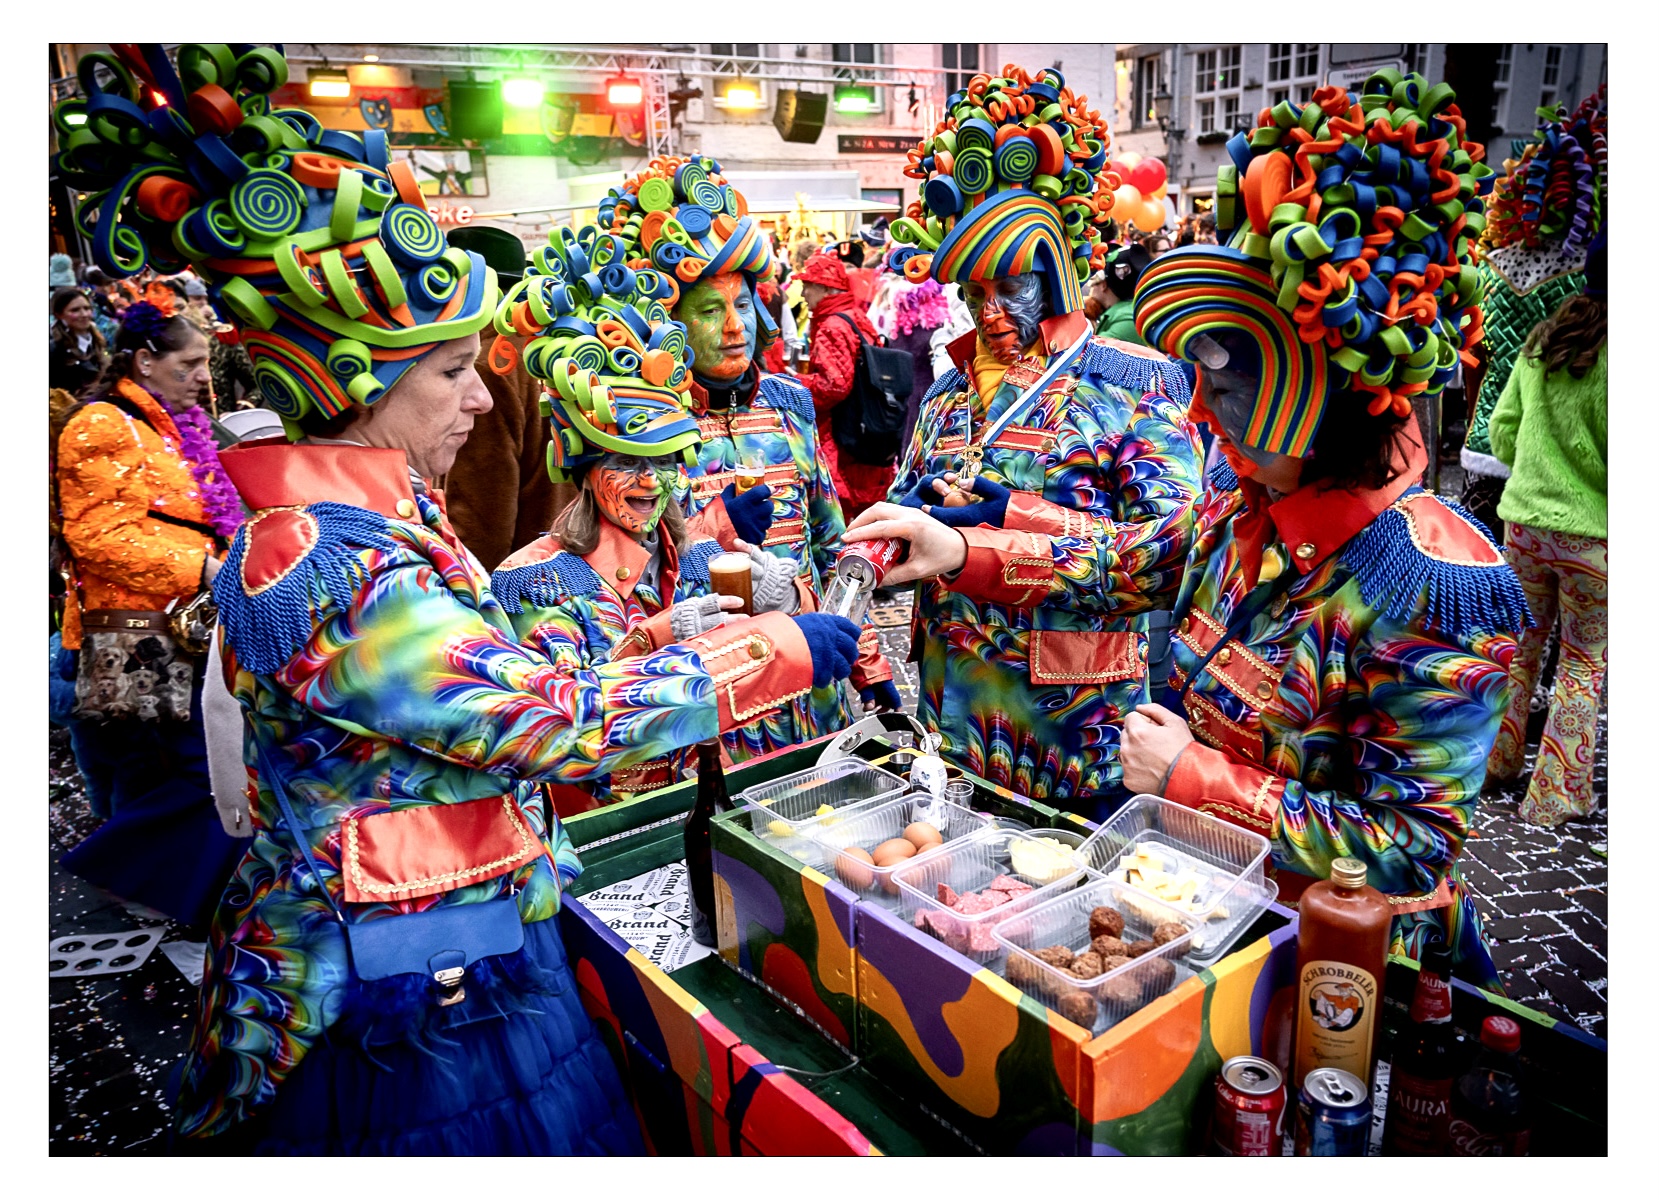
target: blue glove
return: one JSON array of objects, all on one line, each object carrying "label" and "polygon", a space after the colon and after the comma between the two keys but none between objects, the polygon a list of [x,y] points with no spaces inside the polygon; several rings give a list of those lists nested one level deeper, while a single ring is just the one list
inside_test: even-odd
[{"label": "blue glove", "polygon": [[972,482],[973,493],[984,498],[979,502],[959,507],[949,507],[935,503],[926,508],[926,513],[948,526],[958,528],[986,525],[996,528],[1003,528],[1011,490],[977,475]]},{"label": "blue glove", "polygon": [[858,657],[859,626],[843,617],[821,613],[811,613],[793,617],[809,646],[813,669],[813,687],[824,687],[849,675]]},{"label": "blue glove", "polygon": [[909,494],[900,502],[902,506],[917,508],[922,508],[925,504],[938,503],[941,498],[934,488],[934,483],[945,478],[940,474],[930,474],[924,476]]},{"label": "blue glove", "polygon": [[904,703],[895,684],[891,681],[884,681],[860,690],[860,698],[863,706],[869,711],[886,712],[899,711]]},{"label": "blue glove", "polygon": [[721,493],[728,517],[738,537],[755,547],[761,545],[773,521],[770,486],[761,483],[740,495],[736,495],[736,484],[729,484]]}]

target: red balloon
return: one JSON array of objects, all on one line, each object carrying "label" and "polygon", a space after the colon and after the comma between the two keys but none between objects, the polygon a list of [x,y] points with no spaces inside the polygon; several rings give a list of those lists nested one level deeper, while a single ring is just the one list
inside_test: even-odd
[{"label": "red balloon", "polygon": [[1111,159],[1106,168],[1119,176],[1121,184],[1130,183],[1132,169],[1119,160]]},{"label": "red balloon", "polygon": [[1167,175],[1166,168],[1160,160],[1151,158],[1142,160],[1132,171],[1128,180],[1144,195],[1151,195],[1166,181]]}]

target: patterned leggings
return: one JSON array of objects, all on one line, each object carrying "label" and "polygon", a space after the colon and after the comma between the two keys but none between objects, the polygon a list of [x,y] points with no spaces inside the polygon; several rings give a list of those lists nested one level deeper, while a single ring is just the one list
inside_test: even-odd
[{"label": "patterned leggings", "polygon": [[1506,522],[1506,558],[1521,581],[1537,624],[1521,636],[1510,670],[1511,700],[1488,763],[1490,773],[1501,778],[1516,778],[1524,766],[1526,724],[1546,642],[1554,621],[1561,619],[1560,656],[1548,719],[1530,786],[1518,812],[1528,823],[1554,827],[1573,817],[1590,815],[1595,806],[1592,784],[1599,704],[1608,655],[1608,595],[1607,540],[1562,533]]}]

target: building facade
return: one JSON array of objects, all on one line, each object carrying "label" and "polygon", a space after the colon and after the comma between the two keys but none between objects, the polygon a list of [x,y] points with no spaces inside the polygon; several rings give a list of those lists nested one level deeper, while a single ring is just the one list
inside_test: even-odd
[{"label": "building facade", "polygon": [[1488,159],[1497,167],[1536,126],[1536,108],[1561,103],[1573,106],[1607,78],[1605,44],[1551,43],[1502,44],[1486,47],[1439,44],[1243,43],[1187,44],[1135,43],[1117,45],[1115,67],[1118,97],[1114,125],[1114,149],[1163,158],[1168,169],[1170,196],[1179,216],[1208,210],[1215,201],[1216,169],[1228,161],[1225,143],[1234,132],[1253,127],[1261,110],[1288,98],[1297,104],[1319,86],[1335,83],[1355,90],[1380,67],[1417,71],[1434,80],[1448,79],[1468,95],[1458,76],[1465,74],[1479,86],[1492,74],[1493,101],[1489,113]]}]

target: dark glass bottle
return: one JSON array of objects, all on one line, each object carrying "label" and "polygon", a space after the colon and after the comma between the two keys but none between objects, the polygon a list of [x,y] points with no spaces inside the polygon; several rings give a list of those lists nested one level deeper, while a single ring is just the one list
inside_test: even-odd
[{"label": "dark glass bottle", "polygon": [[1311,885],[1300,897],[1294,1066],[1288,1089],[1300,1088],[1311,1069],[1334,1067],[1350,1072],[1370,1088],[1392,915],[1386,897],[1368,884],[1365,863],[1345,856],[1332,861],[1329,878]]},{"label": "dark glass bottle", "polygon": [[1410,1012],[1410,1026],[1402,1031],[1391,1065],[1389,1101],[1382,1146],[1384,1155],[1440,1155],[1446,1153],[1452,1089],[1459,1067],[1451,1018],[1451,953],[1441,938],[1432,936],[1422,950],[1419,977]]},{"label": "dark glass bottle", "polygon": [[717,946],[711,840],[711,823],[715,813],[732,808],[720,759],[721,743],[714,739],[697,744],[698,766],[696,800],[684,826],[684,841],[688,883],[692,904],[691,934],[699,944],[710,947]]},{"label": "dark glass bottle", "polygon": [[1481,1035],[1481,1049],[1475,1066],[1456,1081],[1452,1095],[1448,1153],[1457,1156],[1526,1156],[1529,1133],[1524,1105],[1519,1058],[1521,1028],[1513,1019],[1491,1015],[1484,1020]]}]

